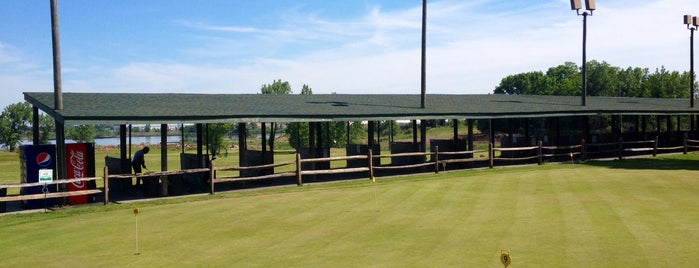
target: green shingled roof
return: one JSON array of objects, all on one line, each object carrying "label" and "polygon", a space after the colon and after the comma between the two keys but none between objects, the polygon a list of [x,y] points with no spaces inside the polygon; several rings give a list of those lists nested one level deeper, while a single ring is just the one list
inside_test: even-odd
[{"label": "green shingled roof", "polygon": [[587,97],[587,106],[581,106],[581,98],[573,96],[491,95],[426,95],[426,108],[420,108],[420,95],[374,94],[365,95],[343,94],[290,95],[234,94],[133,94],[111,93],[63,93],[64,110],[54,111],[54,93],[24,92],[25,100],[62,122],[80,124],[110,123],[115,124],[156,123],[260,122],[329,121],[389,120],[414,119],[511,118],[614,114],[699,114],[699,109],[689,107],[689,99],[614,98],[606,97]]}]

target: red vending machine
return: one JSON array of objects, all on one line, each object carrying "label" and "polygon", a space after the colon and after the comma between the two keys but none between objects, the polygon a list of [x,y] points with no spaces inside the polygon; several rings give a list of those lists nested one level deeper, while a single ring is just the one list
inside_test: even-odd
[{"label": "red vending machine", "polygon": [[[94,143],[74,143],[72,144],[66,144],[67,175],[69,179],[78,178],[95,177],[95,164]],[[68,184],[68,191],[78,191],[91,189],[95,189],[95,181],[85,182],[84,180],[79,182],[73,182]],[[71,196],[67,199],[70,204],[86,204],[93,201],[88,195],[81,195],[79,196]]]}]

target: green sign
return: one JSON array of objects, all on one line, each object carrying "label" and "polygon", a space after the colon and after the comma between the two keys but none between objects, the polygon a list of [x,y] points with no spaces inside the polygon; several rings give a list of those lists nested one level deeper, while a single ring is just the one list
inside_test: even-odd
[{"label": "green sign", "polygon": [[39,172],[39,180],[37,181],[44,183],[52,182],[53,180],[53,170],[51,169],[40,169]]}]

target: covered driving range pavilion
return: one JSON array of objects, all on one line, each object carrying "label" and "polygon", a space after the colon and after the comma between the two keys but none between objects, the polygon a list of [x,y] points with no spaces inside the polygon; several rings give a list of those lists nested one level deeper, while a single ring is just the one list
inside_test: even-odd
[{"label": "covered driving range pavilion", "polygon": [[[590,124],[595,124],[595,117],[611,115],[609,135],[614,140],[628,132],[642,140],[652,131],[654,136],[661,135],[661,121],[664,121],[664,135],[670,143],[681,143],[680,135],[693,137],[696,133],[696,119],[699,109],[690,107],[689,99],[628,98],[612,97],[588,97],[586,105],[581,105],[580,96],[485,95],[426,95],[426,108],[421,108],[421,96],[385,94],[367,95],[336,94],[291,95],[233,94],[132,94],[110,93],[63,93],[63,110],[54,110],[55,96],[53,92],[24,92],[25,99],[34,107],[34,127],[38,125],[38,111],[42,111],[55,119],[61,130],[67,125],[102,124],[120,125],[121,135],[121,173],[130,173],[127,145],[127,126],[134,124],[161,124],[162,145],[166,146],[167,124],[197,124],[197,153],[194,168],[206,166],[207,157],[202,148],[205,143],[203,131],[208,123],[239,123],[240,166],[273,163],[272,153],[266,152],[265,139],[262,139],[263,151],[256,154],[247,153],[245,137],[246,124],[259,123],[264,137],[266,123],[309,122],[309,149],[301,155],[305,158],[326,157],[324,122],[340,121],[345,122],[367,122],[367,143],[356,154],[367,148],[377,148],[376,133],[376,122],[387,120],[408,120],[412,122],[413,140],[407,148],[395,150],[422,152],[427,151],[426,130],[425,124],[416,124],[425,120],[466,120],[469,134],[460,136],[455,123],[453,143],[440,151],[473,150],[473,120],[487,120],[491,127],[497,122],[506,122],[507,127],[500,130],[509,142],[500,146],[512,146],[516,137],[512,132],[519,132],[519,143],[530,145],[543,138],[547,143],[565,145],[581,139],[590,142],[601,142],[601,133],[590,133]],[[39,130],[35,127],[33,131],[34,143],[38,144]],[[495,131],[489,131],[488,140],[492,144],[496,138]],[[166,156],[164,152],[161,170],[168,170]],[[566,125],[559,124],[559,118],[569,118]],[[656,129],[649,128],[648,120],[654,120]],[[518,122],[519,130],[512,130],[513,122]],[[65,178],[65,174],[58,173],[59,178]]]}]

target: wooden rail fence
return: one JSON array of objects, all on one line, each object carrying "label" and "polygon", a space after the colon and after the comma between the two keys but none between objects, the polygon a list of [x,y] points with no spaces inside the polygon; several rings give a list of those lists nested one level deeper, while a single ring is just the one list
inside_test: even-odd
[{"label": "wooden rail fence", "polygon": [[[433,166],[435,174],[440,171],[440,165],[444,171],[448,164],[461,163],[487,162],[490,168],[494,167],[495,162],[520,162],[524,163],[535,162],[542,165],[546,160],[558,158],[577,157],[583,160],[592,159],[594,155],[608,156],[613,155],[621,159],[627,155],[645,153],[656,156],[658,152],[674,152],[681,151],[686,154],[690,150],[694,151],[699,150],[699,140],[684,139],[682,146],[658,147],[658,137],[653,140],[631,141],[624,141],[620,138],[618,142],[608,143],[587,143],[583,139],[579,145],[561,146],[545,146],[539,141],[536,146],[505,148],[496,148],[490,143],[488,150],[482,150],[447,152],[439,152],[439,146],[432,152],[399,153],[386,155],[374,155],[370,149],[367,155],[361,155],[337,157],[302,159],[300,154],[296,154],[295,161],[255,166],[237,167],[216,167],[214,159],[210,163],[210,168],[191,169],[175,171],[153,172],[134,174],[109,174],[108,168],[104,167],[104,176],[63,180],[55,180],[46,184],[51,185],[103,180],[104,188],[78,191],[56,192],[44,194],[17,195],[0,197],[0,203],[4,202],[28,200],[47,198],[55,198],[103,193],[105,205],[109,203],[109,181],[115,179],[131,180],[135,178],[158,177],[167,182],[167,176],[182,174],[208,173],[208,181],[211,195],[215,193],[215,184],[229,182],[248,181],[296,177],[297,185],[303,186],[303,175],[323,175],[368,172],[370,178],[375,178],[375,171],[423,168]],[[342,161],[348,160],[367,160],[367,167],[342,168],[315,170],[302,170],[303,163]],[[291,172],[285,172],[249,177],[216,177],[217,171],[229,171],[260,170],[281,167],[295,164],[295,170]],[[421,157],[431,156],[432,160],[421,163],[414,163],[402,165],[374,165],[374,159],[401,157]],[[45,183],[25,183],[19,184],[0,185],[0,189],[41,186]],[[516,157],[503,157],[502,152],[518,152],[526,156]],[[446,156],[463,155],[463,158],[448,159],[440,160],[439,156]],[[474,158],[473,156],[487,151],[489,156]],[[496,152],[500,152],[500,157],[496,157]]]},{"label": "wooden rail fence", "polygon": [[[93,189],[91,190],[70,191],[64,192],[55,192],[36,194],[20,195],[16,195],[0,197],[0,202],[21,201],[50,198],[56,198],[76,196],[103,193],[103,189]],[[50,182],[42,182],[30,183],[14,184],[0,185],[0,189],[33,187],[48,185],[68,184],[69,183],[94,181],[104,179],[100,177],[89,177],[87,178],[81,178],[61,180],[54,180]]]},{"label": "wooden rail fence", "polygon": [[[368,155],[304,159],[298,153],[295,160],[276,164],[242,167],[216,167],[213,160],[211,166],[213,171],[257,170],[273,168],[291,165],[295,165],[294,171],[251,177],[216,177],[215,172],[210,173],[210,193],[215,194],[214,184],[218,183],[296,177],[297,185],[303,186],[303,175],[327,175],[364,172],[368,172],[370,178],[375,178],[375,171],[423,168],[434,166],[434,172],[438,173],[441,167],[445,171],[448,164],[465,163],[488,162],[490,167],[494,167],[496,161],[509,162],[525,162],[530,161],[542,165],[545,161],[557,158],[563,159],[574,158],[585,160],[597,154],[602,155],[611,153],[620,158],[629,153],[649,152],[654,156],[660,151],[673,151],[684,149],[685,154],[690,149],[699,151],[699,140],[693,140],[685,139],[683,146],[671,147],[658,147],[658,139],[653,140],[625,142],[621,139],[614,143],[599,143],[589,144],[582,140],[581,144],[565,146],[545,146],[539,141],[537,146],[504,148],[496,148],[490,143],[488,150],[482,150],[447,152],[439,152],[438,145],[434,152],[420,152],[373,155],[372,150],[368,150]],[[344,168],[313,170],[302,170],[302,164],[306,163],[356,160],[363,159],[368,163],[366,167]],[[400,157],[421,157],[433,156],[433,160],[422,163],[414,163],[402,165],[374,165],[372,160],[376,159]],[[496,157],[496,152],[525,152],[530,156],[516,157]],[[451,155],[473,156],[488,151],[488,157],[467,157],[452,159],[439,160],[440,156]]]}]

